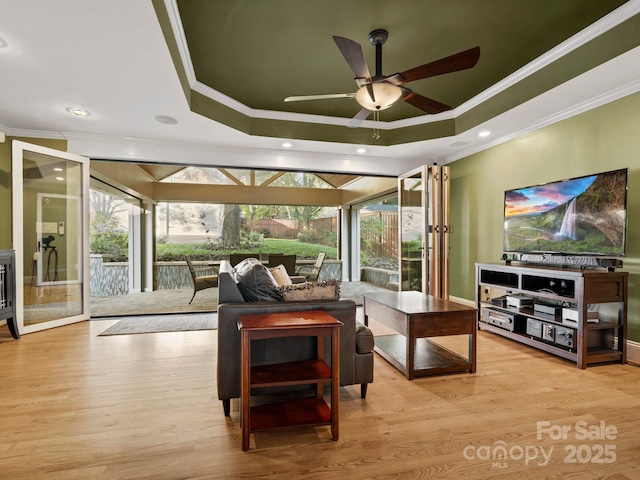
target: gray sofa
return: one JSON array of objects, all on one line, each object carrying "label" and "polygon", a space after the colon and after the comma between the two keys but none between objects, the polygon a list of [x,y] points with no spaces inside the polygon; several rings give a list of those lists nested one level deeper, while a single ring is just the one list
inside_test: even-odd
[{"label": "gray sofa", "polygon": [[[238,274],[228,261],[222,261],[219,272],[218,339],[217,366],[217,385],[219,398],[222,402],[225,415],[230,416],[230,399],[240,397],[240,336],[237,324],[238,317],[243,315],[311,310],[324,310],[345,324],[340,330],[340,386],[361,384],[361,399],[366,397],[367,385],[373,381],[373,335],[367,327],[356,321],[356,305],[352,300],[320,301],[255,301],[247,302],[238,283]],[[315,358],[316,348],[316,339],[312,337],[288,337],[254,341],[252,345],[252,365],[261,365]],[[270,393],[275,388],[258,390],[255,394]],[[330,342],[326,342],[326,359],[330,353]]]}]

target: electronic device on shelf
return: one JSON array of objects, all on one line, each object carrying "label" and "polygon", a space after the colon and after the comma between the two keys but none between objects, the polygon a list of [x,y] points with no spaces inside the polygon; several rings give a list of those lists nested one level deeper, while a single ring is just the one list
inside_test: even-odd
[{"label": "electronic device on shelf", "polygon": [[560,315],[562,311],[562,307],[560,306],[549,305],[538,303],[534,303],[534,312],[540,313],[551,316]]},{"label": "electronic device on shelf", "polygon": [[499,297],[493,298],[491,300],[491,304],[496,306],[505,307],[507,306],[507,302],[506,295],[504,295]]},{"label": "electronic device on shelf", "polygon": [[[574,308],[562,308],[562,323],[570,325],[577,325],[579,318],[579,314],[578,309]],[[592,323],[599,323],[599,311],[587,311],[587,322]]]},{"label": "electronic device on shelf", "polygon": [[481,311],[481,317],[485,322],[510,331],[514,331],[515,325],[515,319],[514,315],[504,312],[498,311],[494,309],[483,307]]},{"label": "electronic device on shelf", "polygon": [[529,307],[533,306],[534,301],[533,297],[526,296],[521,294],[510,294],[506,296],[506,302],[508,306],[519,308]]}]

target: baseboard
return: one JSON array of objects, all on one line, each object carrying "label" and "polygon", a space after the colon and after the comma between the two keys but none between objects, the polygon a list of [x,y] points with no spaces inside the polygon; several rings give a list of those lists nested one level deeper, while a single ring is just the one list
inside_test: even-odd
[{"label": "baseboard", "polygon": [[627,341],[627,361],[635,364],[640,365],[640,343],[633,341]]},{"label": "baseboard", "polygon": [[449,300],[455,303],[457,303],[473,307],[476,307],[475,302],[461,297],[449,296]]}]

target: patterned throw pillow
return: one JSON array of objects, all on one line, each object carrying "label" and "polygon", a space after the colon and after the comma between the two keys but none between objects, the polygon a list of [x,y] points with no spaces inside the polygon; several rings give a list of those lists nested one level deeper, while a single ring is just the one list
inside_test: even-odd
[{"label": "patterned throw pillow", "polygon": [[336,280],[328,280],[319,282],[309,282],[300,284],[284,285],[279,288],[285,301],[307,301],[318,300],[337,301],[340,297],[340,290],[339,292],[340,281]]},{"label": "patterned throw pillow", "polygon": [[292,282],[287,272],[285,267],[281,264],[276,267],[273,267],[269,269],[277,284],[279,288],[284,285],[291,285]]}]

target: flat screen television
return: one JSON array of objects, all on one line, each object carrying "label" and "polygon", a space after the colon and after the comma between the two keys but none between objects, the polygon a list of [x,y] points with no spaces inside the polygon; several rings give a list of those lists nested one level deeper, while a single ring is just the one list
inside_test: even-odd
[{"label": "flat screen television", "polygon": [[511,253],[537,253],[575,255],[595,255],[623,256],[625,252],[627,186],[628,169],[607,172],[506,191],[504,197],[504,251]]}]

